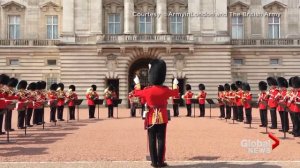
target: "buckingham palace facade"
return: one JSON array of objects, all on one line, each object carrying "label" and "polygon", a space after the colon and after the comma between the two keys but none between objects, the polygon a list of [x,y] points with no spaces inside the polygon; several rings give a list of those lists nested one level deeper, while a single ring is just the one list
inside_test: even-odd
[{"label": "buckingham palace facade", "polygon": [[126,99],[135,75],[139,75],[143,85],[147,85],[147,70],[149,61],[154,58],[161,58],[166,61],[168,70],[165,85],[170,86],[174,77],[178,78],[181,86],[187,83],[191,84],[193,91],[197,92],[199,83],[205,83],[209,98],[216,97],[217,85],[238,80],[248,81],[252,87],[253,93],[257,92],[257,84],[260,80],[264,80],[269,76],[283,76],[288,78],[300,74],[300,0],[157,0],[0,0],[0,72],[25,80],[32,81],[45,80],[49,84],[53,82],[63,82],[67,88],[69,84],[75,84],[80,97],[83,98],[86,90],[92,84],[96,84],[100,93],[108,84],[112,84],[118,89],[118,94],[121,99]]}]

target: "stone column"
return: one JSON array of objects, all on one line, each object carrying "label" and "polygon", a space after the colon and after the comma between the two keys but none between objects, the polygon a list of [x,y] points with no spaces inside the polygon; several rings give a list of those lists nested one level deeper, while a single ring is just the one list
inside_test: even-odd
[{"label": "stone column", "polygon": [[216,25],[217,31],[220,33],[218,34],[222,34],[224,35],[228,34],[228,20],[227,16],[224,15],[227,14],[227,1],[223,0],[224,1],[216,1],[216,13],[222,16],[215,17],[217,18],[216,19]]},{"label": "stone column", "polygon": [[157,24],[156,33],[159,34],[166,34],[167,32],[167,18],[165,14],[167,14],[167,0],[157,0],[156,9],[157,14],[160,14],[160,17],[157,18]]},{"label": "stone column", "polygon": [[[200,34],[200,17],[188,17],[189,21],[188,32],[190,34]],[[195,14],[199,13],[200,9],[200,1],[198,0],[188,0],[188,11],[189,13],[193,13]],[[226,4],[225,8],[227,6]]]},{"label": "stone column", "polygon": [[[207,35],[212,36],[210,35],[214,34],[215,27],[215,23],[214,21],[215,17],[214,16],[211,16],[207,17],[201,17],[202,22],[203,24],[201,25],[202,29],[202,31],[201,29],[203,35]],[[214,5],[215,1],[209,0],[201,0],[201,11],[204,13],[213,13],[214,11]]]},{"label": "stone column", "polygon": [[74,0],[63,0],[63,22],[62,31],[63,41],[66,42],[75,42],[74,31],[74,22],[75,24],[74,15]]},{"label": "stone column", "polygon": [[102,17],[103,9],[102,0],[91,0],[91,11],[90,15],[91,23],[91,34],[102,34],[102,24],[103,19]]},{"label": "stone column", "polygon": [[134,28],[135,28],[134,15],[133,16],[134,8],[134,0],[124,0],[124,34],[133,34],[135,33]]}]

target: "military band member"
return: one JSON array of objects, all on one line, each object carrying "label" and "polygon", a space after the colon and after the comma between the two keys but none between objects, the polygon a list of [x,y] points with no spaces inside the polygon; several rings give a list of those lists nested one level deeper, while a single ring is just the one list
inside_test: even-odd
[{"label": "military band member", "polygon": [[69,88],[68,93],[66,95],[67,100],[68,98],[68,102],[69,112],[70,120],[75,120],[75,99],[76,101],[78,99],[78,95],[75,93],[76,89],[75,85],[70,85]]},{"label": "military band member", "polygon": [[258,96],[258,105],[260,113],[261,124],[260,127],[267,127],[268,122],[267,115],[267,106],[268,108],[267,104],[268,102],[267,91],[266,93],[267,87],[268,87],[266,82],[264,81],[260,81],[258,85],[260,92]]},{"label": "military band member", "polygon": [[291,103],[293,104],[292,109],[292,110],[294,113],[293,121],[294,123],[294,128],[293,133],[294,137],[299,137],[300,135],[300,78],[297,76],[293,78],[294,94],[292,98],[292,99]]},{"label": "military band member", "polygon": [[15,89],[18,83],[18,79],[14,78],[10,78],[10,79],[7,85],[8,87],[8,92],[6,92],[6,96],[5,96],[7,108],[7,112],[5,116],[5,129],[9,131],[14,131],[14,128],[13,130],[11,125],[12,117],[12,112],[14,108],[10,105],[13,104],[16,100],[17,102],[17,98]]},{"label": "military band member", "polygon": [[105,98],[108,109],[108,118],[112,118],[114,117],[113,114],[114,103],[113,102],[115,98],[116,100],[117,96],[112,85],[110,85],[106,90],[105,88],[104,94],[105,92],[104,97]]},{"label": "military band member", "polygon": [[280,90],[278,95],[276,99],[277,99],[278,103],[278,105],[277,109],[280,115],[281,122],[282,128],[282,129],[278,131],[280,131],[287,132],[289,129],[289,119],[288,114],[286,110],[286,101],[285,101],[287,94],[288,82],[285,78],[281,77],[278,77],[277,79],[278,85]]},{"label": "military band member", "polygon": [[57,121],[56,118],[57,101],[57,93],[56,91],[58,87],[57,83],[54,83],[50,85],[50,89],[48,93],[48,97],[50,109],[50,122],[55,122]]},{"label": "military band member", "polygon": [[91,88],[88,89],[86,94],[87,102],[87,103],[89,107],[89,119],[95,118],[95,105],[94,100],[96,100],[100,97],[99,96],[96,91],[97,90],[97,86],[95,85],[91,85]]},{"label": "military band member", "polygon": [[7,110],[6,105],[5,99],[6,95],[6,92],[8,92],[8,88],[7,85],[9,81],[9,76],[5,75],[6,74],[1,74],[0,77],[0,135],[2,135],[6,133],[4,132],[3,131],[3,122],[4,116]]},{"label": "military band member", "polygon": [[25,119],[25,116],[27,108],[27,102],[28,100],[26,90],[27,85],[27,81],[21,80],[23,81],[20,81],[17,87],[18,91],[16,95],[18,100],[16,110],[17,108],[18,114],[18,125],[17,123],[18,129],[24,129],[25,127],[24,123]]},{"label": "military band member", "polygon": [[43,123],[44,121],[44,115],[45,107],[45,103],[47,99],[47,94],[46,87],[47,85],[45,81],[41,81],[41,91],[42,97],[43,99],[41,112],[38,119],[39,123]]},{"label": "military band member", "polygon": [[295,131],[295,125],[294,120],[295,114],[293,110],[294,108],[294,104],[292,103],[293,99],[293,98],[296,94],[296,92],[294,88],[294,84],[293,83],[294,77],[291,77],[289,80],[289,85],[290,89],[285,99],[287,107],[288,112],[289,111],[292,124],[292,131],[288,133],[293,134]]},{"label": "military band member", "polygon": [[34,126],[30,124],[31,122],[31,120],[34,108],[34,104],[36,97],[36,84],[37,83],[33,82],[29,84],[27,88],[28,93],[26,94],[28,94],[27,98],[28,98],[27,110],[27,114],[25,118],[26,118],[26,123],[27,127],[31,127]]},{"label": "military band member", "polygon": [[130,91],[128,97],[130,104],[130,111],[131,117],[136,117],[136,109],[137,105],[139,102],[139,101],[138,97],[135,97],[134,94],[134,88],[132,87],[131,93]]},{"label": "military band member", "polygon": [[250,85],[247,83],[243,83],[242,85],[243,93],[242,102],[243,100],[243,105],[245,109],[246,120],[245,124],[251,124],[252,122],[252,108],[251,103],[252,99],[252,95],[250,91],[251,91]]},{"label": "military band member", "polygon": [[64,107],[65,103],[66,94],[64,90],[64,84],[62,83],[58,83],[57,94],[57,100],[58,98],[57,105],[57,119],[60,121],[64,121],[63,116]]},{"label": "military band member", "polygon": [[200,115],[199,117],[205,117],[205,104],[207,93],[205,91],[205,85],[203,84],[199,84],[199,93],[196,98],[197,98],[199,103]]},{"label": "military band member", "polygon": [[238,91],[236,93],[236,103],[238,111],[238,116],[236,117],[238,117],[237,121],[239,122],[243,122],[244,118],[243,105],[242,99],[243,95],[242,86],[242,82],[240,81],[236,81],[235,83],[238,89]]},{"label": "military band member", "polygon": [[233,120],[237,120],[238,118],[238,110],[236,102],[236,94],[238,90],[238,89],[235,84],[236,83],[232,83],[231,85],[230,100],[232,104],[233,118]]},{"label": "military band member", "polygon": [[41,81],[38,81],[36,84],[35,98],[34,105],[33,120],[33,124],[40,125],[42,125],[42,121],[41,118],[43,110],[43,106],[45,99],[44,95],[42,91],[42,85]]},{"label": "military band member", "polygon": [[224,86],[224,91],[225,89],[224,96],[224,100],[226,112],[226,116],[225,119],[230,119],[231,117],[231,111],[232,103],[230,97],[231,92],[230,90],[230,86],[227,82]]},{"label": "military band member", "polygon": [[148,131],[149,148],[151,159],[151,163],[152,167],[162,167],[169,166],[165,162],[165,157],[166,149],[165,145],[166,141],[166,131],[168,120],[167,105],[167,101],[169,97],[176,96],[179,94],[178,89],[174,90],[171,90],[167,87],[162,85],[164,84],[166,73],[166,65],[164,61],[156,59],[150,62],[149,71],[148,81],[152,86],[148,87],[143,90],[135,90],[134,95],[140,97],[144,97],[146,101],[149,111],[146,116],[145,123],[145,127]]},{"label": "military band member", "polygon": [[267,82],[270,87],[268,94],[268,105],[270,109],[271,119],[271,125],[270,129],[277,129],[277,116],[276,109],[278,105],[278,103],[276,99],[277,94],[278,96],[279,90],[277,88],[278,84],[276,79],[272,77],[268,77],[267,80]]},{"label": "military band member", "polygon": [[187,115],[185,115],[191,117],[192,113],[191,108],[191,100],[193,96],[193,94],[191,90],[191,86],[190,84],[186,84],[186,93],[181,97],[185,99],[186,106],[187,110]]},{"label": "military band member", "polygon": [[[180,98],[180,93],[177,95],[172,97],[173,105],[173,107],[174,117],[178,117],[179,115],[179,105],[177,102],[176,104],[174,100],[179,100]],[[178,88],[178,80],[175,78],[173,81],[174,84],[176,84],[172,86],[172,89],[174,89]]]},{"label": "military band member", "polygon": [[218,98],[217,98],[220,111],[220,115],[219,118],[225,118],[225,111],[224,96],[224,87],[223,85],[219,85],[218,88]]}]

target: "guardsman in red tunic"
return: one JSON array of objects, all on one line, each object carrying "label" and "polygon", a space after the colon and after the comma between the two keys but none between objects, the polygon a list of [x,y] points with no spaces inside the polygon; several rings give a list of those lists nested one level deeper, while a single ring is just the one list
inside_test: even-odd
[{"label": "guardsman in red tunic", "polygon": [[91,88],[88,89],[86,95],[87,103],[89,107],[89,119],[95,118],[95,105],[94,100],[100,99],[99,98],[99,96],[96,91],[97,90],[97,86],[95,85],[91,85]]},{"label": "guardsman in red tunic", "polygon": [[220,109],[220,114],[219,118],[225,118],[225,110],[224,95],[225,97],[224,91],[224,87],[223,85],[219,85],[218,88],[218,99],[217,97],[219,107]]},{"label": "guardsman in red tunic", "polygon": [[277,129],[277,116],[276,109],[278,105],[278,103],[276,99],[279,93],[279,90],[277,88],[278,84],[276,79],[272,77],[268,77],[267,80],[267,82],[270,87],[268,94],[268,105],[270,109],[271,121],[272,125],[271,125],[270,129]]},{"label": "guardsman in red tunic", "polygon": [[235,83],[238,89],[238,91],[236,93],[236,102],[238,113],[237,117],[238,117],[237,121],[239,122],[243,122],[244,118],[243,105],[242,99],[243,95],[242,86],[242,82],[240,81],[236,81],[236,83]]},{"label": "guardsman in red tunic", "polygon": [[75,93],[76,89],[75,85],[70,85],[69,88],[68,93],[66,95],[67,100],[68,98],[67,102],[68,101],[69,112],[70,120],[75,120],[75,100],[79,99],[78,98],[77,94]]},{"label": "guardsman in red tunic", "polygon": [[12,112],[14,108],[15,107],[9,106],[16,101],[18,97],[16,96],[15,89],[18,83],[18,79],[14,78],[11,78],[8,83],[8,91],[5,96],[6,102],[7,112],[5,116],[5,129],[9,131],[14,131],[14,128],[13,130],[11,124],[12,118]]},{"label": "guardsman in red tunic", "polygon": [[113,109],[114,107],[113,100],[118,98],[117,97],[117,96],[112,85],[110,85],[107,89],[106,88],[104,92],[104,96],[108,109],[108,118],[113,118]]},{"label": "guardsman in red tunic", "polygon": [[197,97],[199,103],[200,115],[199,117],[205,117],[205,104],[207,93],[205,91],[205,85],[203,84],[199,84],[199,93]]},{"label": "guardsman in red tunic", "polygon": [[293,82],[294,91],[294,95],[291,102],[293,105],[291,110],[294,112],[293,123],[294,121],[294,128],[293,133],[294,137],[299,137],[300,135],[300,78],[297,76],[293,78]]},{"label": "guardsman in red tunic", "polygon": [[56,120],[56,116],[57,100],[57,94],[56,89],[57,91],[58,85],[56,83],[52,83],[54,84],[51,84],[50,89],[48,92],[48,97],[49,103],[48,101],[50,108],[50,122],[54,122],[58,121]]},{"label": "guardsman in red tunic", "polygon": [[233,120],[237,120],[238,119],[237,115],[238,117],[238,111],[236,103],[236,94],[238,89],[235,84],[236,83],[232,83],[231,86],[230,99],[232,106],[233,116]]},{"label": "guardsman in red tunic", "polygon": [[295,130],[295,126],[294,121],[295,113],[293,112],[294,104],[292,102],[294,96],[296,95],[296,90],[295,92],[293,81],[294,77],[291,77],[289,80],[289,87],[290,87],[289,91],[288,91],[286,96],[285,99],[287,107],[288,112],[289,111],[292,124],[292,131],[288,133],[292,134],[296,131],[293,130]]},{"label": "guardsman in red tunic", "polygon": [[33,124],[39,125],[43,125],[42,124],[41,116],[43,111],[43,106],[45,99],[44,95],[42,91],[42,85],[41,81],[38,81],[36,84],[35,98],[34,105],[33,122]]},{"label": "guardsman in red tunic", "polygon": [[0,135],[2,135],[6,133],[2,131],[3,129],[2,130],[3,124],[3,117],[5,114],[7,110],[5,101],[5,97],[6,93],[8,90],[7,83],[8,85],[9,80],[9,76],[5,75],[6,74],[1,74],[0,77]]},{"label": "guardsman in red tunic", "polygon": [[63,116],[64,107],[65,103],[66,94],[64,90],[64,84],[62,83],[58,83],[57,96],[58,100],[57,105],[57,119],[60,121],[64,121]]},{"label": "guardsman in red tunic", "polygon": [[40,123],[43,123],[44,121],[44,115],[45,107],[45,103],[47,100],[47,94],[46,87],[47,85],[45,81],[41,81],[41,90],[43,101],[42,105],[42,109],[38,119]]},{"label": "guardsman in red tunic", "polygon": [[193,96],[193,94],[191,90],[191,86],[190,84],[186,84],[186,93],[181,97],[185,99],[187,111],[187,115],[185,115],[191,117],[192,112],[191,109],[191,100]]},{"label": "guardsman in red tunic", "polygon": [[287,132],[289,129],[289,121],[288,114],[286,110],[286,103],[285,98],[287,95],[288,82],[285,78],[281,77],[278,77],[277,80],[278,84],[280,88],[280,91],[278,97],[276,98],[278,102],[278,106],[277,109],[280,115],[281,122],[282,126],[282,129],[278,131],[282,131]]},{"label": "guardsman in red tunic", "polygon": [[260,81],[258,85],[260,92],[258,95],[258,106],[260,113],[261,124],[260,127],[267,127],[268,122],[267,115],[267,106],[268,108],[267,103],[268,103],[267,92],[266,93],[267,87],[268,87],[266,82],[264,81]]},{"label": "guardsman in red tunic", "polygon": [[131,117],[136,117],[136,108],[139,102],[139,99],[138,98],[134,96],[134,87],[131,87],[131,93],[130,91],[128,97],[130,104],[130,111]]},{"label": "guardsman in red tunic", "polygon": [[243,94],[243,98],[242,98],[244,109],[245,107],[246,120],[245,124],[251,124],[252,122],[252,108],[251,104],[252,100],[252,95],[250,91],[251,91],[250,85],[248,83],[244,83],[242,84]]},{"label": "guardsman in red tunic", "polygon": [[231,111],[232,103],[230,97],[231,92],[230,90],[230,86],[227,82],[224,86],[224,91],[225,89],[224,94],[224,100],[223,98],[225,105],[226,112],[225,115],[226,113],[225,119],[230,119],[231,117]]},{"label": "guardsman in red tunic", "polygon": [[[177,96],[173,96],[172,98],[172,102],[173,106],[174,117],[178,117],[179,115],[179,102],[178,102],[180,99],[180,92]],[[176,77],[173,81],[174,85],[173,87],[172,85],[172,89],[174,89],[178,88],[178,83],[179,83]]]},{"label": "guardsman in red tunic", "polygon": [[29,84],[27,88],[28,93],[27,97],[28,101],[27,108],[27,116],[25,117],[26,119],[26,123],[27,127],[31,127],[34,126],[30,124],[33,112],[35,99],[36,99],[36,84],[37,83],[33,82]]},{"label": "guardsman in red tunic", "polygon": [[135,90],[134,95],[140,97],[144,97],[146,101],[148,108],[148,113],[146,114],[145,125],[148,131],[149,146],[151,159],[152,163],[150,164],[154,167],[164,167],[168,165],[165,162],[165,154],[166,146],[165,148],[166,138],[166,129],[168,121],[167,104],[168,104],[167,100],[173,96],[177,96],[179,93],[178,89],[174,90],[171,90],[167,87],[162,85],[164,84],[166,73],[166,64],[163,60],[155,59],[150,62],[149,67],[149,72],[148,81],[152,86],[148,87],[143,90]]},{"label": "guardsman in red tunic", "polygon": [[26,90],[27,85],[27,81],[21,80],[23,81],[20,81],[17,87],[18,91],[16,95],[18,100],[16,110],[17,108],[18,114],[18,129],[24,129],[25,127],[24,123],[25,119],[25,117],[27,106],[27,100],[28,102]]}]

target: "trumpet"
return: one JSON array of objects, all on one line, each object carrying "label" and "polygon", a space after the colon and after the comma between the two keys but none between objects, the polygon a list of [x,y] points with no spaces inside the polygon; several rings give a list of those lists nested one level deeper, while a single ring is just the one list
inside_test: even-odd
[{"label": "trumpet", "polygon": [[108,98],[112,98],[112,91],[108,90],[108,89],[107,87],[104,91],[104,96]]},{"label": "trumpet", "polygon": [[93,91],[93,88],[89,88],[88,90],[87,88],[87,94],[89,94],[90,98],[93,100],[97,99],[96,98],[96,93],[97,92]]},{"label": "trumpet", "polygon": [[66,96],[67,96],[69,100],[73,100],[74,98],[73,94],[74,94],[72,90],[73,89],[69,89],[67,93],[66,92]]},{"label": "trumpet", "polygon": [[27,99],[28,97],[28,92],[25,90],[18,90],[18,93],[17,91],[16,95],[18,98],[19,99]]},{"label": "trumpet", "polygon": [[65,97],[65,93],[59,86],[57,89],[57,95],[59,99],[63,99]]}]

